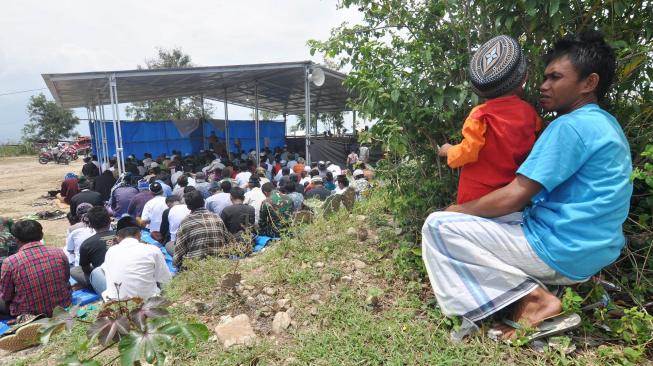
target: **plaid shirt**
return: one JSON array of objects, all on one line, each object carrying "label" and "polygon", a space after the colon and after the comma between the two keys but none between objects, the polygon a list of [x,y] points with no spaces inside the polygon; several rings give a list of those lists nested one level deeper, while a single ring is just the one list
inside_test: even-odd
[{"label": "plaid shirt", "polygon": [[59,248],[47,248],[39,242],[32,242],[23,245],[17,253],[4,260],[0,277],[0,297],[6,302],[11,302],[9,307],[11,316],[17,316],[21,314],[45,314],[51,317],[53,309],[57,306],[65,307],[71,305],[71,290],[69,282],[70,271],[67,255]]},{"label": "plaid shirt", "polygon": [[190,213],[181,223],[176,235],[173,264],[180,269],[184,258],[201,258],[207,256],[217,256],[219,248],[223,247],[227,241],[227,230],[223,222],[220,217],[210,212],[204,208],[200,208],[195,211]]}]

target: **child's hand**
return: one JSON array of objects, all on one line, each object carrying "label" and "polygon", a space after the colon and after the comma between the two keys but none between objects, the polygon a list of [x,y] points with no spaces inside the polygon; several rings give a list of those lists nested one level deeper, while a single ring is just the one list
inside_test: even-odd
[{"label": "child's hand", "polygon": [[452,145],[447,143],[446,143],[441,146],[440,147],[438,151],[438,155],[442,157],[447,157],[448,150],[452,147]]}]

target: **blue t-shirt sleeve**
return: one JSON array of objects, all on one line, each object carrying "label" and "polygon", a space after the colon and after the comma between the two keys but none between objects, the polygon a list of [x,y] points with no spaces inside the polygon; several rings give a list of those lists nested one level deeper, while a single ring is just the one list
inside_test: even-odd
[{"label": "blue t-shirt sleeve", "polygon": [[538,182],[549,192],[550,192],[573,175],[584,163],[586,159],[586,147],[580,135],[567,118],[561,117],[549,125],[537,141],[527,159],[516,172]]}]

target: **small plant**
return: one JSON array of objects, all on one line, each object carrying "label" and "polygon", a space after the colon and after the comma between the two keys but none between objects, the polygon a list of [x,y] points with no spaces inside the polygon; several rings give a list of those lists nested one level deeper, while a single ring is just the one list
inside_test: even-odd
[{"label": "small plant", "polygon": [[622,337],[624,341],[633,344],[643,344],[653,339],[653,317],[645,311],[635,307],[628,309],[624,309],[624,315],[619,319],[611,322],[611,327],[614,333]]},{"label": "small plant", "polygon": [[[144,301],[139,298],[108,302],[103,305],[96,319],[90,326],[87,332],[88,339],[78,345],[77,349],[63,358],[60,365],[101,365],[96,359],[99,355],[112,348],[118,348],[119,354],[114,360],[120,358],[120,365],[127,366],[138,364],[142,360],[154,365],[163,365],[166,357],[165,352],[170,349],[175,339],[180,339],[185,347],[192,348],[200,340],[204,341],[208,339],[209,331],[205,324],[183,322],[171,318],[167,309],[169,302],[162,297],[157,296]],[[58,308],[54,310],[53,316],[42,330],[41,342],[46,344],[53,333],[64,328],[71,330],[75,320],[85,322],[77,317],[78,307],[73,307],[68,311]],[[103,347],[89,357],[84,355],[95,340]]]},{"label": "small plant", "polygon": [[577,313],[581,313],[581,306],[584,300],[584,299],[568,286],[565,290],[562,300],[562,306],[564,313],[568,314]]}]

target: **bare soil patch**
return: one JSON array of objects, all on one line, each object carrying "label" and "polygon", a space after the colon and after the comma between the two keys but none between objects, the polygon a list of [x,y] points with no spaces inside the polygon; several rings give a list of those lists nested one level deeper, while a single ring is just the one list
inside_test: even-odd
[{"label": "bare soil patch", "polygon": [[[53,200],[46,200],[42,198],[50,190],[58,190],[66,173],[71,172],[80,174],[83,163],[80,159],[72,162],[68,165],[63,165],[51,163],[44,165],[39,164],[36,156],[28,156],[24,157],[8,157],[0,158],[0,216],[17,219],[41,211],[58,209]],[[65,245],[66,230],[69,225],[66,219],[58,220],[38,220],[44,227],[46,245],[60,247]],[[41,206],[32,206],[36,202],[44,202],[48,204]]]}]

